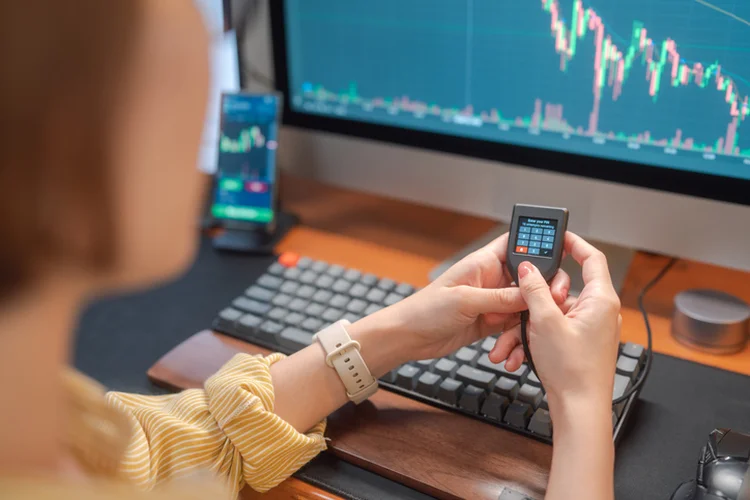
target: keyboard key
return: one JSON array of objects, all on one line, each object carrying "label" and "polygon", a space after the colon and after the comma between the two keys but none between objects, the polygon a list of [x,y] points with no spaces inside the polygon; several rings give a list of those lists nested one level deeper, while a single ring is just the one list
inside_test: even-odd
[{"label": "keyboard key", "polygon": [[445,378],[439,387],[437,398],[445,403],[455,406],[457,406],[463,384],[455,379],[449,378]]},{"label": "keyboard key", "polygon": [[357,281],[360,279],[362,272],[356,269],[349,269],[344,272],[344,273],[342,277],[346,280],[353,282]]},{"label": "keyboard key", "polygon": [[288,310],[280,307],[276,307],[267,314],[267,318],[277,322],[282,320],[284,318],[289,314]]},{"label": "keyboard key", "polygon": [[382,307],[378,305],[374,304],[370,304],[365,310],[364,313],[365,315],[369,315],[374,313],[382,309]]},{"label": "keyboard key", "polygon": [[304,311],[306,315],[314,317],[318,317],[322,315],[326,308],[326,307],[320,304],[315,303],[311,303]]},{"label": "keyboard key", "polygon": [[395,382],[397,378],[397,370],[391,370],[380,378],[379,380],[383,382],[391,384],[395,383]]},{"label": "keyboard key", "polygon": [[517,380],[521,384],[525,383],[528,375],[529,370],[527,366],[523,364],[516,370],[512,372],[508,371],[505,367],[505,361],[497,365],[499,372],[503,376]]},{"label": "keyboard key", "polygon": [[482,351],[489,353],[494,347],[495,344],[497,339],[493,337],[488,337],[482,341],[481,346]]},{"label": "keyboard key", "polygon": [[403,300],[404,297],[398,294],[394,293],[390,293],[384,300],[383,303],[387,306],[393,305],[402,300]]},{"label": "keyboard key", "polygon": [[497,380],[494,374],[466,365],[462,365],[457,370],[455,378],[465,383],[479,387],[484,390],[491,390]]},{"label": "keyboard key", "polygon": [[266,314],[272,307],[269,303],[265,302],[260,302],[246,298],[245,296],[239,297],[232,302],[232,306],[237,309],[247,312],[262,316]]},{"label": "keyboard key", "polygon": [[496,383],[493,389],[494,392],[507,398],[511,401],[515,400],[517,396],[520,389],[520,384],[515,380],[505,377],[500,377]]},{"label": "keyboard key", "polygon": [[363,284],[369,287],[375,286],[379,280],[378,277],[370,273],[369,273],[362,275],[362,276],[359,281]]},{"label": "keyboard key", "polygon": [[340,294],[348,292],[351,286],[351,282],[347,281],[343,279],[339,279],[332,285],[331,289],[335,292]]},{"label": "keyboard key", "polygon": [[629,343],[624,344],[622,348],[621,354],[636,359],[639,361],[643,360],[645,350],[643,346],[641,345],[628,342]]},{"label": "keyboard key", "polygon": [[472,413],[479,413],[485,398],[485,392],[481,388],[471,385],[467,385],[464,389],[459,401],[459,406],[464,409]]},{"label": "keyboard key", "polygon": [[475,350],[468,347],[462,347],[453,355],[454,359],[459,362],[463,364],[473,364],[480,354]]},{"label": "keyboard key", "polygon": [[362,300],[358,299],[353,299],[348,303],[346,307],[347,311],[358,314],[363,314],[368,304],[368,303]]},{"label": "keyboard key", "polygon": [[315,282],[316,287],[325,289],[331,287],[335,281],[333,277],[327,274],[323,274]]},{"label": "keyboard key", "polygon": [[286,294],[295,294],[301,285],[295,281],[286,281],[280,286],[279,291]]},{"label": "keyboard key", "polygon": [[300,324],[300,328],[310,332],[316,333],[321,330],[321,326],[324,324],[322,320],[315,318],[309,317]]},{"label": "keyboard key", "polygon": [[305,318],[305,316],[299,313],[295,312],[291,312],[282,320],[287,324],[291,326],[296,326],[300,324]]},{"label": "keyboard key", "polygon": [[307,257],[301,257],[297,262],[296,268],[297,267],[301,269],[307,269],[312,265],[313,261],[311,258]]},{"label": "keyboard key", "polygon": [[246,290],[245,294],[252,299],[262,302],[269,302],[274,296],[276,293],[254,285]]},{"label": "keyboard key", "polygon": [[282,293],[275,296],[272,301],[271,301],[273,305],[281,307],[285,307],[291,302],[292,298],[291,296]]},{"label": "keyboard key", "polygon": [[346,307],[350,300],[348,296],[340,294],[337,294],[330,299],[328,303],[330,307],[342,309]]},{"label": "keyboard key", "polygon": [[537,377],[536,373],[530,370],[527,378],[526,383],[531,384],[538,387],[541,387],[541,382],[539,378]]},{"label": "keyboard key", "polygon": [[329,300],[333,297],[333,293],[328,290],[319,290],[313,295],[312,299],[313,301],[324,304],[327,304]]},{"label": "keyboard key", "polygon": [[620,355],[618,359],[617,366],[617,373],[618,373],[627,377],[634,382],[638,375],[640,370],[640,366],[638,360],[628,357],[624,355]]},{"label": "keyboard key", "polygon": [[304,299],[311,299],[317,290],[313,287],[309,285],[303,285],[298,289],[296,293],[297,297]]},{"label": "keyboard key", "polygon": [[332,323],[340,320],[344,312],[335,308],[329,308],[321,314],[321,319],[328,322]]},{"label": "keyboard key", "polygon": [[397,371],[396,384],[401,387],[409,390],[413,390],[415,386],[420,370],[414,366],[408,364],[403,366]]},{"label": "keyboard key", "polygon": [[506,372],[500,363],[496,364],[492,362],[489,358],[488,353],[483,352],[478,359],[476,363],[477,367],[481,368],[496,374],[500,376],[505,376]]},{"label": "keyboard key", "polygon": [[549,410],[548,400],[547,398],[547,394],[545,393],[543,397],[539,407],[542,409],[547,410]]},{"label": "keyboard key", "polygon": [[542,436],[548,437],[552,437],[552,422],[550,416],[549,411],[542,409],[535,410],[535,412],[530,421],[528,428],[529,431]]},{"label": "keyboard key", "polygon": [[408,296],[414,293],[415,290],[414,287],[406,283],[400,283],[394,290],[394,292],[400,295],[404,296]]},{"label": "keyboard key", "polygon": [[351,323],[354,323],[362,319],[362,316],[349,312],[345,313],[341,319],[348,321]]},{"label": "keyboard key", "polygon": [[266,321],[262,323],[259,329],[259,332],[268,336],[274,336],[281,332],[284,328],[284,326],[276,322],[272,321]]},{"label": "keyboard key", "polygon": [[299,278],[299,281],[304,284],[308,284],[308,285],[313,283],[318,279],[319,275],[311,270],[307,270],[302,273]]},{"label": "keyboard key", "polygon": [[278,289],[283,282],[283,280],[277,276],[273,276],[268,274],[264,274],[257,280],[257,284],[265,288],[269,289],[274,290]]},{"label": "keyboard key", "polygon": [[369,288],[359,283],[355,283],[349,290],[349,296],[356,298],[360,298],[365,297],[369,290]]},{"label": "keyboard key", "polygon": [[291,268],[286,269],[284,273],[284,278],[288,280],[297,281],[303,272],[298,268],[294,267],[289,267]]},{"label": "keyboard key", "polygon": [[539,406],[544,395],[539,387],[534,386],[530,384],[523,384],[518,393],[517,399],[522,402],[529,404],[532,408],[536,409]]},{"label": "keyboard key", "polygon": [[490,393],[482,406],[481,413],[490,418],[498,421],[502,421],[505,411],[509,404],[509,400],[505,397],[495,393]]},{"label": "keyboard key", "polygon": [[263,322],[262,318],[252,314],[244,314],[238,321],[238,325],[245,328],[249,330],[253,330],[259,326]]},{"label": "keyboard key", "polygon": [[386,296],[386,292],[378,288],[373,288],[367,293],[366,298],[369,301],[375,303],[382,303]]},{"label": "keyboard key", "polygon": [[327,271],[329,267],[328,263],[324,261],[314,261],[310,267],[311,270],[317,273],[323,273]]},{"label": "keyboard key", "polygon": [[458,364],[454,361],[447,358],[442,358],[433,365],[433,372],[438,374],[444,377],[448,377],[455,378],[455,374],[458,368]]},{"label": "keyboard key", "polygon": [[295,267],[300,257],[296,254],[291,252],[285,252],[278,257],[278,262],[287,268]]},{"label": "keyboard key", "polygon": [[431,371],[433,366],[436,362],[436,360],[434,359],[427,359],[423,360],[419,360],[412,363],[416,365],[420,368],[425,371]]},{"label": "keyboard key", "polygon": [[288,308],[292,311],[300,312],[304,311],[307,306],[309,305],[309,301],[299,298],[295,298],[289,303]]},{"label": "keyboard key", "polygon": [[416,392],[429,397],[434,397],[437,392],[441,380],[442,380],[440,376],[433,373],[426,372],[421,375],[417,381],[416,388]]},{"label": "keyboard key", "polygon": [[274,263],[270,265],[267,271],[268,273],[273,275],[278,276],[282,275],[286,268],[284,266],[277,262]]},{"label": "keyboard key", "polygon": [[377,287],[387,292],[392,290],[396,285],[396,284],[393,280],[386,278],[382,278],[378,283]]},{"label": "keyboard key", "polygon": [[234,308],[227,308],[223,309],[219,314],[215,322],[217,328],[233,328],[234,324],[244,313]]},{"label": "keyboard key", "polygon": [[334,264],[329,267],[326,271],[327,274],[335,278],[338,278],[342,276],[345,271],[345,269],[340,265]]},{"label": "keyboard key", "polygon": [[527,404],[517,401],[515,401],[508,406],[504,419],[504,422],[515,427],[522,429],[526,429],[532,415],[532,408]]},{"label": "keyboard key", "polygon": [[[613,392],[613,400],[618,398],[624,395],[626,391],[630,388],[631,382],[629,378],[620,374],[616,374],[615,376]],[[616,413],[618,418],[622,415],[622,412],[627,401],[623,401],[623,402],[614,406],[613,408]]]},{"label": "keyboard key", "polygon": [[310,345],[313,341],[313,334],[294,327],[287,327],[282,330],[278,336],[279,345],[291,351],[297,351]]}]

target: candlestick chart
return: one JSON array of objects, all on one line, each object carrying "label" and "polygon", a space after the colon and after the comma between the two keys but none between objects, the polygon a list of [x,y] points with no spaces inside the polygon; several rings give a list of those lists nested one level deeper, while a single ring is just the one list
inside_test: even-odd
[{"label": "candlestick chart", "polygon": [[711,174],[750,179],[750,2],[739,0],[604,0],[427,0],[363,2],[287,0],[287,35],[292,106],[299,111],[400,127]]}]

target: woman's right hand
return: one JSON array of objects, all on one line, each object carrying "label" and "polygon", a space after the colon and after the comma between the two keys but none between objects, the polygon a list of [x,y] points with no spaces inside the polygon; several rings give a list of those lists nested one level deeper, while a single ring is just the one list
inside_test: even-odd
[{"label": "woman's right hand", "polygon": [[[621,322],[619,298],[613,287],[604,254],[575,234],[567,232],[564,249],[582,266],[582,275],[585,286],[578,298],[572,297],[561,307],[556,304],[548,286],[538,269],[527,261],[519,266],[519,287],[529,310],[529,346],[538,375],[546,390],[553,419],[558,412],[565,412],[564,407],[572,405],[578,408],[582,403],[586,406],[607,407],[611,404]],[[509,357],[511,345],[520,350],[520,327],[504,333],[518,338],[498,342],[490,357],[495,362]]]}]

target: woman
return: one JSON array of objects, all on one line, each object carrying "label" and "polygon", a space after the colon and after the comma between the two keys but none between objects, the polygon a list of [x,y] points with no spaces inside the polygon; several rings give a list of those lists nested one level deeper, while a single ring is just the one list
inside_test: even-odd
[{"label": "woman", "polygon": [[[28,0],[0,3],[0,232],[0,401],[0,498],[133,498],[148,494],[150,498],[207,498],[212,479],[193,480],[177,493],[186,476],[202,469],[220,477],[231,495],[247,484],[261,492],[273,487],[325,448],[323,418],[348,400],[337,373],[326,365],[322,348],[317,343],[287,358],[277,354],[264,359],[240,354],[206,383],[206,389],[159,397],[99,393],[94,383],[68,370],[72,329],[83,301],[106,290],[143,287],[173,276],[188,266],[196,246],[194,225],[200,204],[200,179],[195,169],[207,92],[207,36],[193,4],[182,0]],[[506,235],[464,259],[421,292],[348,327],[375,378],[408,360],[439,357],[490,334],[503,332],[490,356],[514,370],[524,360],[519,341],[518,312],[529,308],[531,349],[548,397],[555,428],[553,460],[547,498],[605,499],[613,496],[613,454],[610,406],[619,332],[619,306],[603,255],[574,234],[566,234],[565,249],[582,264],[586,288],[577,300],[566,298],[570,278],[561,271],[549,287],[534,267],[526,262],[519,270],[519,287],[512,286],[504,270]]]}]

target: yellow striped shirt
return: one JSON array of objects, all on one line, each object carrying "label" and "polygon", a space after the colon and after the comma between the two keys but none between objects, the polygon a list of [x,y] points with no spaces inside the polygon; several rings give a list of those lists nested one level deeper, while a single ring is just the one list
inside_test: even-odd
[{"label": "yellow striped shirt", "polygon": [[[271,365],[284,357],[280,353],[264,357],[238,354],[217,373],[206,381],[204,390],[195,389],[172,395],[146,396],[114,392],[107,393],[104,399],[93,383],[79,374],[70,374],[72,409],[69,445],[81,464],[94,475],[123,479],[143,489],[149,489],[177,479],[194,476],[197,471],[204,471],[226,479],[233,497],[246,484],[260,492],[267,491],[287,478],[326,447],[324,436],[325,421],[319,423],[306,434],[299,433],[289,424],[274,414],[274,392],[269,369]],[[125,427],[128,438],[117,445]]]}]

